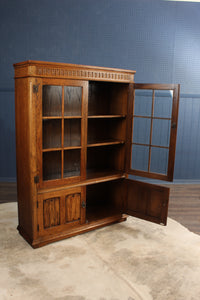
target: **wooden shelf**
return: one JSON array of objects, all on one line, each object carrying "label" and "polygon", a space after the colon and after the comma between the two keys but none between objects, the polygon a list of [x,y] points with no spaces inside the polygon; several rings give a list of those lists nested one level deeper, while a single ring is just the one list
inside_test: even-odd
[{"label": "wooden shelf", "polygon": [[80,146],[68,146],[70,147],[65,147],[61,148],[63,147],[56,148],[52,148],[42,149],[42,152],[50,152],[54,151],[69,150],[74,150],[83,148]]},{"label": "wooden shelf", "polygon": [[126,143],[122,140],[107,139],[109,140],[95,141],[91,142],[91,140],[88,144],[87,147],[96,147],[102,146],[115,145],[122,144]]},{"label": "wooden shelf", "polygon": [[114,208],[113,206],[109,204],[105,205],[99,204],[100,205],[88,206],[86,209],[86,219],[88,223],[98,221],[96,220],[104,219],[110,217],[117,216],[119,216],[123,213],[118,209]]},{"label": "wooden shelf", "polygon": [[43,116],[42,119],[45,120],[49,120],[60,119],[60,120],[64,118],[65,119],[80,119],[83,117],[81,116],[63,116],[65,117],[59,116]]},{"label": "wooden shelf", "polygon": [[49,152],[56,151],[60,151],[63,149],[60,147],[58,148],[50,148],[42,149],[42,152]]},{"label": "wooden shelf", "polygon": [[81,116],[64,116],[64,119],[81,119],[83,117]]},{"label": "wooden shelf", "polygon": [[[76,187],[86,186],[89,185],[94,184],[111,181],[125,178],[125,174],[124,171],[109,170],[105,171],[101,170],[97,171],[98,170],[87,170],[87,174],[86,179],[81,181],[77,181],[73,183],[70,183],[56,187],[55,186],[47,188],[42,188],[38,190],[38,194],[44,194],[50,192],[67,190]],[[66,179],[67,181],[67,177],[63,179]]]},{"label": "wooden shelf", "polygon": [[63,147],[63,150],[73,150],[80,149],[83,147],[79,146],[69,146],[67,147]]},{"label": "wooden shelf", "polygon": [[122,178],[124,173],[123,171],[113,170],[107,169],[109,170],[100,170],[92,169],[88,169],[87,171],[86,180],[93,180],[95,181],[100,179],[107,179],[111,180],[113,179]]},{"label": "wooden shelf", "polygon": [[88,115],[88,119],[100,119],[103,118],[101,119],[106,118],[124,118],[127,116],[125,115]]},{"label": "wooden shelf", "polygon": [[61,121],[62,117],[63,116],[43,116],[42,119],[45,120],[49,120],[60,119]]}]

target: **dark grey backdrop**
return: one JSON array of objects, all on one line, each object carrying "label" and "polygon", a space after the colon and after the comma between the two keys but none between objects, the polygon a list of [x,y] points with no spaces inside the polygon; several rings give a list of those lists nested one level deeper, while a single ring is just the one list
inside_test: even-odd
[{"label": "dark grey backdrop", "polygon": [[195,3],[142,0],[12,0],[0,0],[0,180],[15,180],[16,175],[15,158],[14,93],[14,72],[11,64],[30,59],[103,66],[133,69],[137,71],[135,78],[135,82],[166,83],[181,83],[181,95],[176,158],[175,171],[175,179],[185,179],[200,180],[200,174],[200,50],[200,3]]}]

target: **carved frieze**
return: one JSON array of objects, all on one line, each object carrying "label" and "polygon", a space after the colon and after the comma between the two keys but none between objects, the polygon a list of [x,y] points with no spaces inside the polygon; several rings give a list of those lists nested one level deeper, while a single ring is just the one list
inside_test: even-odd
[{"label": "carved frieze", "polygon": [[134,75],[135,71],[129,71],[117,69],[113,69],[93,67],[75,65],[67,64],[56,64],[56,65],[45,63],[40,63],[29,61],[29,62],[19,65],[15,69],[15,78],[24,77],[34,77],[53,78],[72,79],[93,80],[97,80],[125,82],[134,82]]}]

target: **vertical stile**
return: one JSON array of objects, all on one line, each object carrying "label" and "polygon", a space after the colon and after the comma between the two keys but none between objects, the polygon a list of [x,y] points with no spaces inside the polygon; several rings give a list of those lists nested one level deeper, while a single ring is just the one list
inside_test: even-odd
[{"label": "vertical stile", "polygon": [[87,120],[88,114],[88,83],[86,82],[85,81],[82,87],[82,109],[81,128],[81,179],[86,179],[86,171],[87,153],[87,126],[88,118]]},{"label": "vertical stile", "polygon": [[61,177],[63,180],[64,168],[64,149],[63,151],[64,145],[64,86],[62,86],[62,123],[61,132],[62,130],[61,137],[61,148],[62,146],[61,155]]},{"label": "vertical stile", "polygon": [[155,90],[153,90],[152,98],[152,102],[151,115],[151,122],[150,133],[149,148],[149,152],[148,167],[148,172],[150,172],[151,156],[151,152],[152,138],[153,128],[153,124],[154,108],[155,94]]},{"label": "vertical stile", "polygon": [[[131,160],[132,154],[131,156],[132,146],[133,127],[134,103],[135,93],[135,92],[133,84],[129,84],[128,100],[127,107],[127,116],[126,120],[127,124],[126,135],[126,152],[127,154],[125,158],[125,168],[126,174],[128,174],[128,172],[131,167]],[[128,178],[128,175],[126,175],[127,176]]]}]

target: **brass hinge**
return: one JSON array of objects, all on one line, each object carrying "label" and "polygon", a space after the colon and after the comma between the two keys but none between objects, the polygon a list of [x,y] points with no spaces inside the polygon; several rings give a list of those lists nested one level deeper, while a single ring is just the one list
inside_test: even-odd
[{"label": "brass hinge", "polygon": [[39,225],[37,225],[37,231],[39,231]]},{"label": "brass hinge", "polygon": [[38,93],[38,91],[39,85],[33,85],[33,93]]},{"label": "brass hinge", "polygon": [[39,183],[39,176],[37,174],[34,178],[34,183],[37,183],[35,184]]}]

